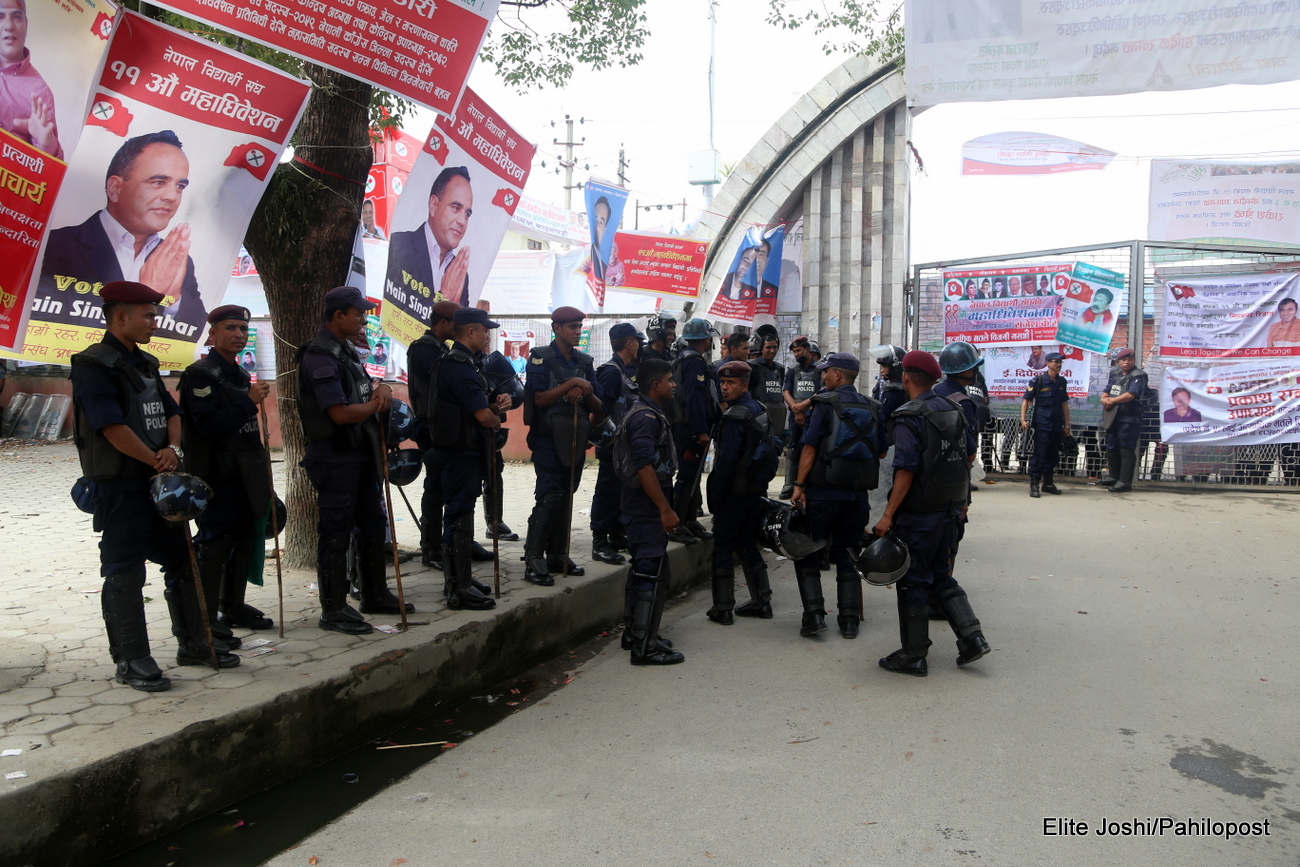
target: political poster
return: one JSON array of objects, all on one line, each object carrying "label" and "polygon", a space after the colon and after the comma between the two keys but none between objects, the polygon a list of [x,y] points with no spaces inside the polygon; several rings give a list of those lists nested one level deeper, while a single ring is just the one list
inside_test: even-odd
[{"label": "political poster", "polygon": [[1209,367],[1167,367],[1160,385],[1161,439],[1169,443],[1188,443],[1245,445],[1300,442],[1300,366],[1295,359],[1260,359],[1244,363]]},{"label": "political poster", "polygon": [[448,116],[454,111],[500,0],[322,0],[160,0],[155,4],[259,43],[369,83]]},{"label": "political poster", "polygon": [[1246,240],[1268,244],[1300,245],[1300,161],[1280,162],[1245,162],[1152,160],[1151,168],[1147,238],[1157,241],[1207,240],[1212,241]]},{"label": "political poster", "polygon": [[32,277],[40,260],[40,250],[66,169],[66,163],[78,143],[85,115],[86,100],[113,27],[114,7],[62,3],[52,0],[0,3],[0,164],[0,285],[0,350],[20,350],[31,306]]},{"label": "political poster", "polygon": [[220,304],[252,213],[304,107],[309,84],[236,52],[123,10],[92,90],[85,125],[51,216],[22,359],[57,364],[101,338],[104,321],[98,291],[113,280],[140,280],[165,295],[149,350],[168,371],[188,366],[205,334],[207,312]]},{"label": "political poster", "polygon": [[380,315],[367,314],[365,332],[367,348],[358,348],[358,352],[361,357],[367,374],[373,377],[383,378],[386,374],[390,358],[389,337],[382,331]]},{"label": "political poster", "polygon": [[454,117],[437,119],[409,175],[393,217],[384,290],[383,329],[405,347],[425,332],[435,302],[446,298],[467,307],[477,304],[529,175],[535,148],[468,87]]},{"label": "political poster", "polygon": [[590,231],[586,214],[542,202],[524,194],[515,212],[512,216],[511,230],[535,239],[570,245],[584,245],[590,243]]},{"label": "political poster", "polygon": [[962,175],[1009,175],[1052,174],[1077,171],[1105,169],[1117,154],[1084,143],[1051,135],[1031,132],[1000,132],[976,138],[964,143],[962,151]]},{"label": "political poster", "polygon": [[1159,335],[1159,354],[1163,357],[1217,359],[1287,356],[1300,356],[1300,323],[1297,319],[1297,305],[1300,300],[1300,275],[1292,273],[1186,279],[1177,278],[1164,280]]},{"label": "political poster", "polygon": [[488,302],[493,315],[543,314],[552,309],[551,298],[557,258],[555,253],[548,251],[520,250],[503,250],[498,253],[481,294],[481,300]]},{"label": "political poster", "polygon": [[1127,0],[905,0],[908,104],[924,107],[946,102],[1052,98],[1213,87],[1228,84],[1264,84],[1294,79],[1294,65],[1288,66],[1289,48],[1296,36],[1300,0],[1266,0],[1219,5],[1196,2],[1131,3]]},{"label": "political poster", "polygon": [[252,326],[248,331],[248,338],[244,348],[237,359],[241,368],[248,373],[253,383],[258,382],[257,361],[258,328]]},{"label": "political poster", "polygon": [[502,355],[507,359],[521,382],[525,379],[528,359],[531,349],[536,343],[537,337],[536,333],[530,330],[515,331],[511,330],[502,330],[499,335]]},{"label": "political poster", "polygon": [[761,227],[751,227],[747,230],[717,291],[707,315],[716,320],[745,325],[751,325],[757,315],[774,316],[777,311],[777,303],[782,272],[782,259],[786,227],[781,225],[765,232]]},{"label": "political poster", "polygon": [[978,345],[1014,346],[1046,343],[1055,341],[1063,286],[1058,278],[1069,274],[1073,268],[1072,261],[1026,265],[953,269],[944,271],[944,342],[964,341]]},{"label": "political poster", "polygon": [[623,266],[615,240],[616,229],[620,225],[628,194],[627,190],[595,179],[586,181],[583,188],[589,229],[589,248],[579,271],[584,275],[589,293],[594,300],[597,310],[603,309],[605,302],[605,292],[611,276],[622,280]]},{"label": "political poster", "polygon": [[1124,275],[1079,261],[1069,275],[1058,274],[1055,278],[1058,289],[1064,290],[1055,340],[1060,343],[1072,345],[1091,352],[1105,352],[1109,349],[1121,311],[1120,307],[1125,281]]},{"label": "political poster", "polygon": [[1067,392],[1071,398],[1087,398],[1092,354],[1071,346],[1052,343],[1027,346],[1002,347],[989,347],[984,350],[984,364],[982,368],[990,397],[1006,399],[1022,399],[1028,384],[1038,375],[1047,373],[1047,353],[1058,352],[1064,356],[1061,373],[1067,383]]},{"label": "political poster", "polygon": [[682,236],[642,232],[617,232],[614,237],[610,264],[606,271],[606,289],[635,294],[644,294],[686,301],[698,300],[705,261],[709,247],[709,242]]}]

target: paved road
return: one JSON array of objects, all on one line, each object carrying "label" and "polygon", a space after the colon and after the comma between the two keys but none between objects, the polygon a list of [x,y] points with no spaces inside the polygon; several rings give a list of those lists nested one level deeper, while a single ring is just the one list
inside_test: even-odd
[{"label": "paved road", "polygon": [[[723,628],[704,620],[705,598],[699,594],[671,608],[667,632],[689,658],[684,666],[634,670],[614,645],[582,668],[572,684],[468,741],[271,862],[278,867],[305,865],[474,865],[699,864],[1152,865],[1296,864],[1300,849],[1300,741],[1297,737],[1300,573],[1291,545],[1300,499],[1267,495],[1139,493],[1120,499],[1094,487],[1068,486],[1064,496],[1030,501],[1024,485],[1003,483],[981,490],[959,569],[995,651],[969,670],[958,670],[950,631],[936,623],[928,680],[885,674],[875,660],[898,646],[891,591],[867,588],[867,622],[859,640],[799,638],[797,600],[788,562],[775,572],[777,619]],[[1272,836],[1252,839],[1099,837],[1091,833],[1102,817],[1268,821]],[[1089,822],[1088,836],[1043,836],[1045,816]]]}]

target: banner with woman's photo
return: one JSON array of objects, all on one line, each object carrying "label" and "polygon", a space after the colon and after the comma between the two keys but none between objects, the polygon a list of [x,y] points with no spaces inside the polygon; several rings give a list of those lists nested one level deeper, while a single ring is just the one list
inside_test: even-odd
[{"label": "banner with woman's photo", "polygon": [[382,312],[383,330],[405,347],[426,332],[434,304],[446,298],[465,306],[476,306],[529,174],[535,148],[470,88],[466,88],[453,118],[438,117],[408,177],[392,219]]},{"label": "banner with woman's photo", "polygon": [[1159,334],[1159,355],[1169,357],[1216,359],[1300,356],[1300,323],[1297,319],[1297,308],[1300,301],[1300,274],[1285,273],[1188,279],[1172,278],[1163,283],[1164,295]]},{"label": "banner with woman's photo", "polygon": [[744,325],[751,325],[757,315],[774,316],[777,311],[777,304],[782,272],[782,257],[786,226],[781,225],[766,231],[759,227],[752,227],[746,231],[708,311],[708,318]]},{"label": "banner with woman's photo", "polygon": [[964,341],[977,345],[1024,346],[1055,342],[1063,285],[1059,278],[1068,275],[1074,268],[1073,261],[1025,265],[954,269],[943,271],[945,300],[944,307],[945,343]]},{"label": "banner with woman's photo", "polygon": [[167,370],[179,370],[191,363],[205,336],[207,312],[220,305],[250,219],[307,100],[309,84],[239,53],[123,10],[91,93],[85,124],[50,219],[51,226],[35,286],[33,307],[21,357],[30,361],[65,364],[69,356],[100,340],[104,324],[98,289],[114,280],[138,280],[165,294],[150,350]]},{"label": "banner with woman's photo", "polygon": [[1160,387],[1161,439],[1169,443],[1253,445],[1275,443],[1300,442],[1300,366],[1295,359],[1265,360],[1238,364],[1209,367],[1166,368]]}]

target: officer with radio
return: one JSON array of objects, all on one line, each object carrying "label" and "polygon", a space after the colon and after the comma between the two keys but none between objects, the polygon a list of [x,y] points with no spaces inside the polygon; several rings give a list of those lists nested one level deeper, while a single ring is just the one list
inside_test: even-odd
[{"label": "officer with radio", "polygon": [[[1052,481],[1063,440],[1070,430],[1069,398],[1066,379],[1062,374],[1063,356],[1057,351],[1046,355],[1047,372],[1038,375],[1028,383],[1020,408],[1020,422],[1022,430],[1033,430],[1034,446],[1029,469],[1031,498],[1040,498],[1040,491],[1057,495],[1062,493]],[[1033,408],[1032,421],[1027,417],[1031,404]]]}]

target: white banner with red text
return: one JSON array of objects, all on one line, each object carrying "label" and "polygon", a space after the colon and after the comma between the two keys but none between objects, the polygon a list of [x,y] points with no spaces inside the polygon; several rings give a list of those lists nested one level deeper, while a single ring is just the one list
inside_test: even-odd
[{"label": "white banner with red text", "polygon": [[1164,296],[1158,335],[1159,353],[1163,357],[1216,359],[1300,356],[1300,322],[1296,315],[1300,300],[1300,274],[1284,273],[1191,279],[1169,278],[1161,286]]},{"label": "white banner with red text", "polygon": [[1187,443],[1249,445],[1300,441],[1300,366],[1295,359],[1261,359],[1246,363],[1209,367],[1166,368],[1160,387],[1161,439],[1169,443]]}]

